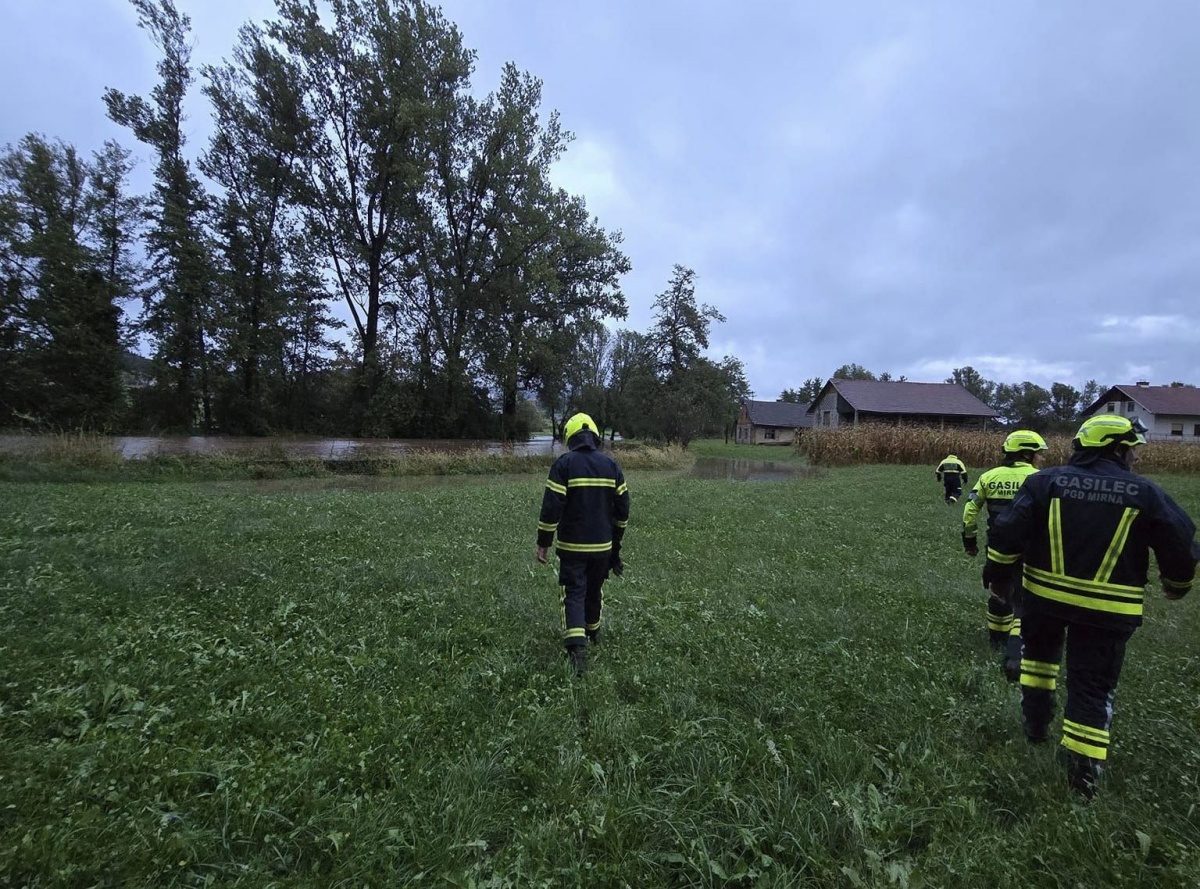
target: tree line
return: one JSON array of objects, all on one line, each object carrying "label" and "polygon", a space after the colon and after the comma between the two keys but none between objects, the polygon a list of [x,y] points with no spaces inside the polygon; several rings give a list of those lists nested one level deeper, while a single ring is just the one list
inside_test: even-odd
[{"label": "tree line", "polygon": [[[999,413],[999,422],[1008,428],[1025,428],[1044,433],[1073,433],[1082,418],[1082,413],[1110,388],[1093,379],[1087,381],[1078,389],[1068,383],[1054,382],[1049,389],[1028,381],[1012,384],[988,380],[971,366],[956,368],[944,382],[959,384],[980,400]],[[814,377],[804,381],[799,387],[786,389],[780,394],[780,400],[801,403],[813,401],[824,387],[826,379]],[[847,364],[838,368],[832,376],[839,379],[888,381],[893,378],[887,373],[877,375],[858,364]],[[1186,384],[1175,382],[1171,386],[1181,386]],[[903,376],[896,381],[906,381]]]},{"label": "tree line", "polygon": [[[112,141],[88,158],[71,145],[33,133],[0,153],[0,428],[339,434],[406,437],[522,437],[548,416],[557,424],[571,408],[591,409],[605,426],[629,435],[681,442],[721,427],[749,391],[738,360],[712,361],[701,355],[718,312],[695,301],[694,272],[680,265],[655,303],[655,323],[645,334],[606,326],[628,315],[619,279],[631,269],[618,232],[605,230],[579,197],[552,185],[550,172],[572,141],[555,112],[542,113],[542,82],[508,64],[495,91],[479,99],[471,90],[475,58],[454,24],[421,0],[277,0],[274,20],[243,25],[231,54],[219,64],[193,67],[190,19],[169,0],[130,0],[159,56],[156,85],[145,97],[106,89],[106,113],[150,153],[155,165],[149,194],[130,193],[131,151]],[[212,136],[197,154],[187,144],[183,102],[198,82],[212,117]],[[131,355],[135,342],[151,355],[145,362]]]}]

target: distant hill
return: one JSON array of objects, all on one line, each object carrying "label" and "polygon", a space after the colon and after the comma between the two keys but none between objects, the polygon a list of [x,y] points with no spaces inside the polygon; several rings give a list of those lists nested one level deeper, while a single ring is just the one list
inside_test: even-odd
[{"label": "distant hill", "polygon": [[150,359],[128,350],[124,350],[122,354],[122,369],[128,372],[139,375],[150,375],[153,364]]}]

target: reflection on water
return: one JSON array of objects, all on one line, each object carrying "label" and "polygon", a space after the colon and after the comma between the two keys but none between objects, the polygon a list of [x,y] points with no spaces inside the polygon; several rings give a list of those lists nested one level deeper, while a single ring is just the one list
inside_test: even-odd
[{"label": "reflection on water", "polygon": [[[565,449],[548,436],[536,436],[524,442],[505,442],[470,440],[425,440],[280,437],[274,438],[223,436],[114,436],[95,439],[106,443],[126,459],[160,456],[269,454],[289,458],[312,458],[330,460],[394,457],[417,451],[482,451],[489,454],[510,454],[520,456],[555,455]],[[29,435],[0,436],[0,453],[35,454],[58,441],[52,436]]]},{"label": "reflection on water", "polygon": [[259,493],[276,495],[303,494],[315,492],[346,492],[373,493],[395,491],[417,491],[442,487],[487,486],[503,480],[513,479],[529,485],[529,475],[487,474],[421,475],[412,476],[348,475],[229,481],[208,482],[215,488],[244,491],[249,487]]},{"label": "reflection on water", "polygon": [[793,463],[734,458],[702,457],[697,459],[687,477],[691,478],[742,481],[788,481],[794,479],[820,477],[825,474],[825,470],[804,466],[798,466]]}]

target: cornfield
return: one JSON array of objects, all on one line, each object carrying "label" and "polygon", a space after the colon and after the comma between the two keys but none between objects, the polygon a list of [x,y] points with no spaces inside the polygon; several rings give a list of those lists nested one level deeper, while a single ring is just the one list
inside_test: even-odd
[{"label": "cornfield", "polygon": [[[947,454],[954,454],[964,462],[973,475],[1000,463],[1005,433],[949,428],[863,424],[862,425],[808,430],[800,438],[797,447],[813,465],[842,466],[861,464],[899,464],[936,466]],[[1200,445],[1178,442],[1153,441],[1140,449],[1137,467],[1138,472],[1191,474],[1200,472]],[[1066,463],[1072,452],[1070,436],[1046,436],[1048,449],[1045,466]]]}]

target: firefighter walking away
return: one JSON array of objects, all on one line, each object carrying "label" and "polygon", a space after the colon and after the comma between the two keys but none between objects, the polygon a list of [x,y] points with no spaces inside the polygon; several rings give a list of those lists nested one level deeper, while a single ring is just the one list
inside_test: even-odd
[{"label": "firefighter walking away", "polygon": [[552,466],[545,487],[537,531],[536,559],[546,564],[548,550],[557,537],[556,551],[559,561],[559,582],[562,593],[563,644],[577,676],[585,672],[587,644],[599,640],[602,611],[602,587],[609,573],[621,574],[624,566],[620,556],[623,537],[629,516],[630,496],[621,468],[613,458],[601,451],[598,427],[587,414],[578,413],[567,419],[563,434],[568,449]]},{"label": "firefighter walking away", "polygon": [[954,454],[950,454],[939,464],[935,471],[935,476],[938,482],[944,485],[944,497],[946,505],[955,503],[962,494],[963,485],[968,483],[969,477],[964,463]]},{"label": "firefighter walking away", "polygon": [[[1006,512],[997,518],[989,536],[984,583],[1003,598],[1017,582],[1023,587],[1022,632],[1024,647],[1020,670],[1024,733],[1032,744],[1049,738],[1060,671],[1065,656],[1066,697],[1060,741],[1071,787],[1090,800],[1108,756],[1114,699],[1128,641],[1142,620],[1150,552],[1154,553],[1164,597],[1179,600],[1191,589],[1200,553],[1193,520],[1156,484],[1132,471],[1140,447],[1146,444],[1146,429],[1140,420],[1105,414],[1086,419],[1073,439],[1074,452],[1067,465],[1043,470],[1027,478]],[[1014,569],[1023,560],[1020,578]]]},{"label": "firefighter walking away", "polygon": [[[1000,465],[983,473],[966,499],[963,512],[962,543],[967,554],[973,557],[978,554],[977,523],[979,513],[986,508],[986,525],[989,535],[997,517],[1007,510],[1025,479],[1037,471],[1048,447],[1041,434],[1028,430],[1015,430],[1006,437],[1002,446],[1003,459]],[[1003,670],[1009,680],[1015,682],[1019,679],[1021,652],[1021,610],[1019,586],[1015,586],[1011,600],[1002,600],[992,593],[987,600],[986,621],[991,645],[1004,651]],[[1019,577],[1019,566],[1013,568],[1013,574]]]}]

